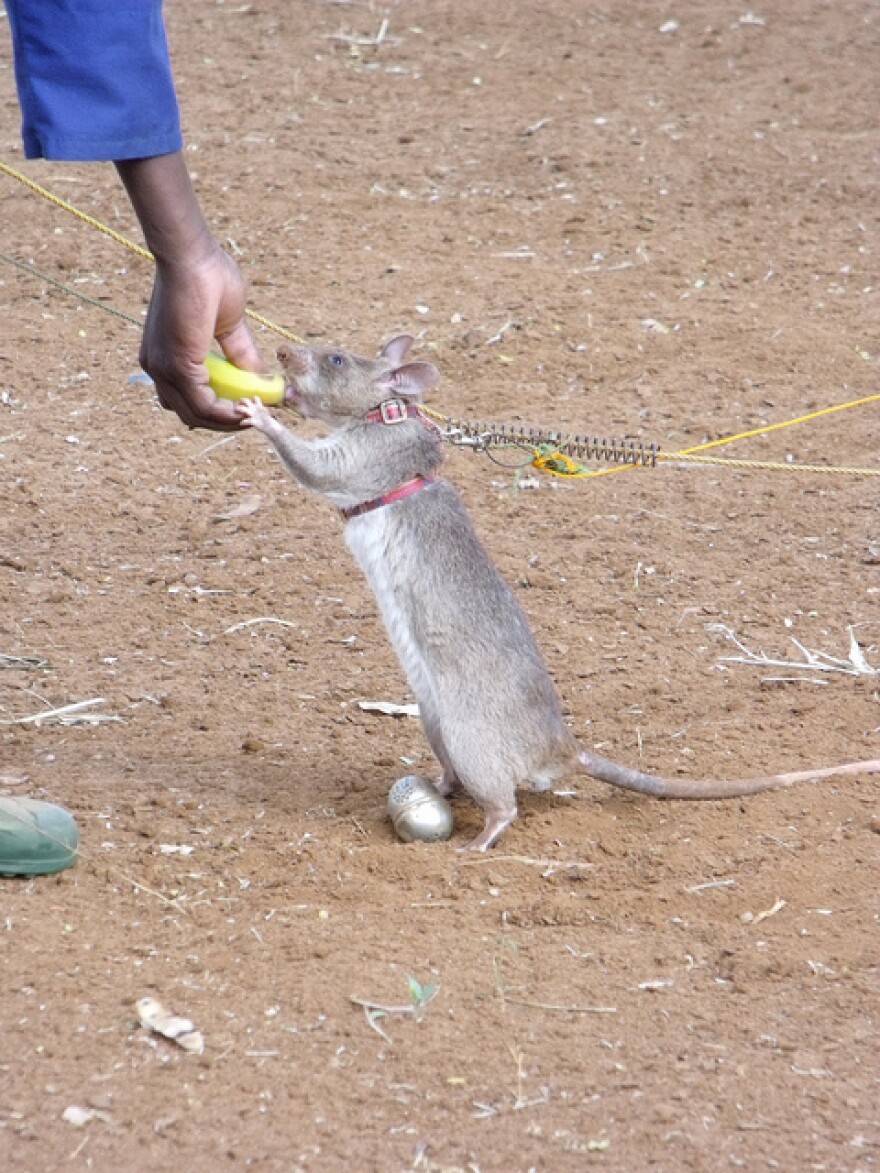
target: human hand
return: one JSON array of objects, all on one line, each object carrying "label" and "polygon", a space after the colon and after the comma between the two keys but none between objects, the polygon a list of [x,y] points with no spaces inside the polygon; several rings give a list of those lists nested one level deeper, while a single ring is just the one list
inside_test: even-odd
[{"label": "human hand", "polygon": [[140,361],[144,370],[153,377],[160,405],[175,412],[187,426],[234,431],[242,422],[232,402],[218,398],[210,387],[204,357],[215,338],[227,358],[241,369],[262,373],[266,371],[245,319],[246,289],[244,279],[234,260],[212,239],[205,255],[158,265],[141,346]]},{"label": "human hand", "polygon": [[241,422],[232,402],[217,398],[209,385],[204,359],[215,339],[228,359],[242,369],[258,373],[266,372],[245,318],[246,288],[240,269],[211,234],[196,197],[182,153],[119,162],[115,163],[156,262],[156,274],[140,351],[140,363],[154,381],[161,406],[177,414],[186,425],[224,431],[236,430]]}]

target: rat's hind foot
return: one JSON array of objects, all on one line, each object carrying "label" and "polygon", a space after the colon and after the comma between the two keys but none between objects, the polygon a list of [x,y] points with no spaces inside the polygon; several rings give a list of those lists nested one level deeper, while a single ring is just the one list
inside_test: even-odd
[{"label": "rat's hind foot", "polygon": [[449,797],[461,784],[454,771],[448,768],[444,768],[441,777],[434,784],[435,788],[442,797]]},{"label": "rat's hind foot", "polygon": [[512,810],[501,813],[487,814],[486,820],[483,830],[473,841],[458,849],[460,852],[475,851],[485,852],[491,848],[515,819],[518,811],[514,805]]}]

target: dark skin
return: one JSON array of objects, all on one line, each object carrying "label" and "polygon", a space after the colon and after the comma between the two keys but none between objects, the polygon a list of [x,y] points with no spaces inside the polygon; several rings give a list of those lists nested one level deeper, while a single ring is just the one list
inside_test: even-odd
[{"label": "dark skin", "polygon": [[204,357],[215,339],[226,358],[242,369],[264,374],[266,370],[245,318],[246,286],[238,266],[213,237],[199,205],[182,153],[115,163],[157,266],[140,352],[140,364],[154,380],[161,407],[175,412],[186,425],[220,431],[237,431],[242,424],[234,403],[217,398],[209,386]]}]

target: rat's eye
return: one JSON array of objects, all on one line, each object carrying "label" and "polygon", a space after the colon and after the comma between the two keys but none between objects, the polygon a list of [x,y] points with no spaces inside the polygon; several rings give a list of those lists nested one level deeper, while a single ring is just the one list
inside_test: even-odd
[{"label": "rat's eye", "polygon": [[341,368],[344,364],[344,359],[342,355],[338,354],[331,354],[329,357],[329,361],[334,367]]}]

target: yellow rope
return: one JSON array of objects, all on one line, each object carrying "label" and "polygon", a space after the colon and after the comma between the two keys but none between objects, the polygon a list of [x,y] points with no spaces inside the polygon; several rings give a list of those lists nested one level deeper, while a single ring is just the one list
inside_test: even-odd
[{"label": "yellow rope", "polygon": [[[880,393],[821,409],[792,419],[738,433],[673,453],[657,453],[657,463],[684,463],[725,465],[731,467],[866,476],[880,476],[880,469],[790,463],[703,456],[699,454],[711,449],[745,439],[763,435],[851,408],[880,401]],[[155,260],[151,252],[53,193],[0,159],[0,171],[13,178],[49,202],[74,216],[144,259]],[[603,469],[587,470],[564,454],[535,449],[532,463],[536,467],[553,475],[580,478],[605,476],[632,470],[640,465],[622,464]],[[304,339],[254,311],[245,310],[249,319],[288,340],[304,346]],[[101,308],[138,324],[137,319],[71,290],[43,274],[44,278],[70,292],[74,292]],[[421,410],[436,422],[449,425],[451,418],[423,405]],[[7,260],[23,269],[33,268],[3,256]]]},{"label": "yellow rope", "polygon": [[[714,465],[732,468],[847,475],[854,476],[880,477],[880,468],[874,468],[821,465],[796,462],[778,462],[750,459],[703,455],[692,453],[669,453],[657,452],[656,463]],[[531,464],[539,470],[561,478],[578,479],[620,471],[638,466],[622,465],[603,470],[591,470],[582,466],[563,453],[535,451],[535,457]]]},{"label": "yellow rope", "polygon": [[739,433],[733,436],[712,441],[684,450],[675,454],[679,458],[692,453],[703,451],[738,440],[768,434],[774,431],[812,420],[853,407],[880,401],[880,392],[842,404],[834,405],[788,420]]},{"label": "yellow rope", "polygon": [[252,321],[277,334],[287,340],[302,346],[306,345],[305,340],[291,331],[254,311],[246,310],[246,316]]},{"label": "yellow rope", "polygon": [[[72,204],[58,196],[7,164],[0,160],[0,171],[13,178],[38,195],[115,241],[142,258],[150,261],[154,260],[153,254],[147,249],[114,230],[99,220],[85,213]],[[300,344],[304,344],[303,340],[289,330],[250,310],[245,310],[246,317],[290,341]]]},{"label": "yellow rope", "polygon": [[51,203],[73,215],[145,259],[154,260],[153,256],[150,252],[95,218],[88,215],[4,162],[0,161],[0,170],[25,186]]},{"label": "yellow rope", "polygon": [[424,404],[420,404],[419,408],[422,413],[439,424],[448,425],[452,422],[451,418],[435,410]]},{"label": "yellow rope", "polygon": [[735,468],[837,474],[875,477],[880,476],[880,468],[855,467],[811,464],[798,462],[776,462],[751,459],[732,458],[685,453],[677,453],[667,454],[659,453],[657,457],[658,463],[689,463],[707,465],[717,465]]},{"label": "yellow rope", "polygon": [[[788,420],[739,433],[672,453],[658,453],[658,462],[690,461],[694,463],[735,463],[722,458],[699,458],[696,454],[743,439],[752,438],[816,419],[839,411],[880,401],[880,392],[841,404],[834,405]],[[769,467],[791,471],[838,471],[851,474],[875,476],[880,470],[868,469],[838,469],[831,466],[812,466],[783,463],[759,462],[748,462],[748,466]],[[585,470],[583,475],[587,477],[599,477],[632,470],[636,465],[619,465],[607,469]],[[737,461],[743,467],[747,467],[747,462]]]}]

